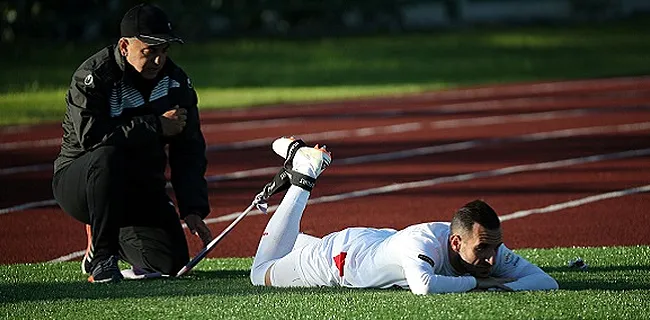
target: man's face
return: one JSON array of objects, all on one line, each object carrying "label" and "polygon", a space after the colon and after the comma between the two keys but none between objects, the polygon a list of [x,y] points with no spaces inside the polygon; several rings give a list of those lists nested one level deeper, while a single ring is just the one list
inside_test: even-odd
[{"label": "man's face", "polygon": [[473,276],[483,278],[488,276],[495,261],[495,258],[498,248],[502,243],[502,233],[500,228],[492,230],[485,228],[478,223],[474,223],[472,230],[464,235],[461,235],[457,241],[458,246],[452,248],[458,253],[461,263],[465,270]]},{"label": "man's face", "polygon": [[153,46],[147,44],[135,38],[127,39],[123,38],[120,42],[120,49],[125,56],[128,63],[145,79],[154,79],[162,69],[166,61],[169,44],[164,44]]}]

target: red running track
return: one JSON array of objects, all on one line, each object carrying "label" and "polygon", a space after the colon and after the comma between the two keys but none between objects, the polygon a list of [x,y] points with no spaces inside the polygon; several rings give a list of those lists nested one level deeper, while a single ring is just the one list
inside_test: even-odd
[{"label": "red running track", "polygon": [[[333,151],[334,162],[319,180],[311,199],[326,202],[309,204],[302,225],[303,231],[319,236],[349,226],[401,227],[425,221],[447,221],[458,207],[476,198],[487,200],[504,218],[505,241],[509,247],[601,246],[650,244],[646,215],[650,208],[650,106],[650,78],[643,77],[492,86],[423,93],[414,95],[221,111],[202,112],[203,128],[208,144],[211,214],[212,220],[243,210],[281,163],[270,149],[270,142],[280,135],[298,135],[312,143],[325,143]],[[49,261],[58,258],[75,259],[85,245],[83,226],[46,201],[50,200],[51,163],[58,150],[57,142],[61,133],[60,124],[0,128],[0,264]],[[211,257],[252,256],[268,217],[253,213],[240,223],[212,253]],[[219,222],[208,220],[215,236],[233,220],[225,218]],[[557,205],[545,213],[515,216],[511,213]],[[188,234],[192,253],[200,250],[200,241]]]}]

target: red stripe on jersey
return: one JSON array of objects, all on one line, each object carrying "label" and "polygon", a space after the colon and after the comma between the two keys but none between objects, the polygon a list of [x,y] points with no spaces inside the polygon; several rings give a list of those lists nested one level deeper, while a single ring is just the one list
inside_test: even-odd
[{"label": "red stripe on jersey", "polygon": [[339,276],[342,277],[344,276],[344,270],[345,260],[347,253],[345,252],[341,252],[341,253],[333,258],[334,261],[336,266],[339,271]]}]

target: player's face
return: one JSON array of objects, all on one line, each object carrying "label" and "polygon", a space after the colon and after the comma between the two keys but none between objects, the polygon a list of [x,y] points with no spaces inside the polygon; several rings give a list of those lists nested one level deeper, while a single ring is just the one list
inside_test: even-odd
[{"label": "player's face", "polygon": [[162,69],[166,61],[169,44],[165,44],[153,46],[147,44],[137,39],[127,39],[125,44],[120,44],[122,52],[124,53],[129,64],[145,79],[154,79]]},{"label": "player's face", "polygon": [[498,248],[502,243],[502,233],[500,228],[492,230],[485,228],[479,224],[475,223],[471,232],[461,239],[461,244],[459,254],[461,261],[467,272],[476,277],[488,277],[490,271],[495,262],[495,258]]}]

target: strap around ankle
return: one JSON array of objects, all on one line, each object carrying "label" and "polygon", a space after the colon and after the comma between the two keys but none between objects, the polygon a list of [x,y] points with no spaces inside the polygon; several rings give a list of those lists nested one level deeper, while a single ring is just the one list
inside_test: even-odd
[{"label": "strap around ankle", "polygon": [[291,184],[299,187],[307,191],[311,192],[316,183],[316,179],[306,175],[300,173],[295,171],[291,171],[290,174],[291,176],[290,181],[291,179]]}]

